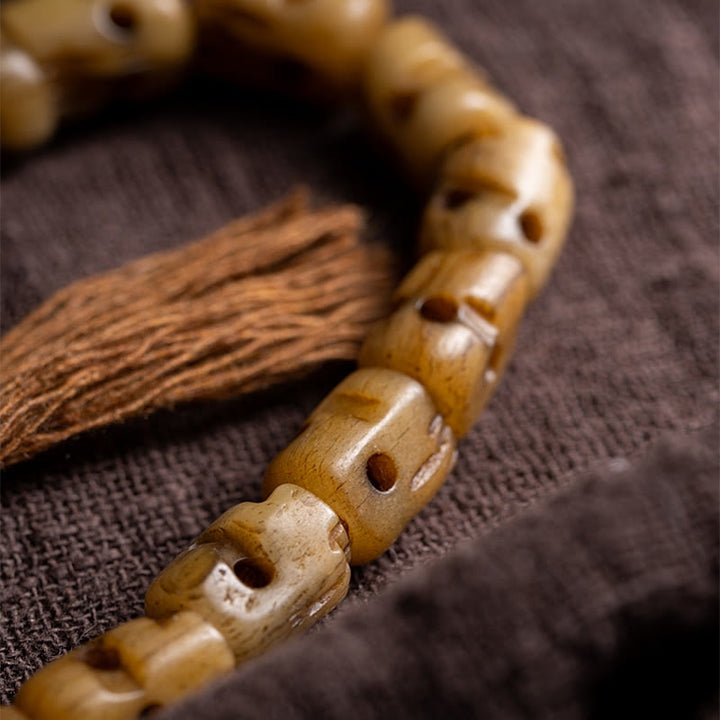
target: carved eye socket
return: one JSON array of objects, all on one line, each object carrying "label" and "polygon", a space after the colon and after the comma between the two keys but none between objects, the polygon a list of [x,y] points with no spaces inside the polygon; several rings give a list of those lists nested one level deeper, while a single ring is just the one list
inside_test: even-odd
[{"label": "carved eye socket", "polygon": [[139,19],[137,11],[133,6],[125,2],[119,1],[108,4],[102,4],[96,5],[96,27],[109,39],[115,41],[128,41],[136,34],[139,28]]},{"label": "carved eye socket", "polygon": [[454,298],[446,295],[438,295],[427,298],[420,307],[420,314],[426,319],[431,321],[444,323],[453,322],[457,317],[458,309],[458,305]]},{"label": "carved eye socket", "polygon": [[116,27],[124,31],[129,32],[133,31],[136,26],[137,19],[133,10],[125,4],[116,4],[111,6],[108,13],[109,18]]},{"label": "carved eye socket", "polygon": [[113,648],[109,648],[99,645],[92,645],[84,650],[82,660],[89,666],[96,670],[111,671],[120,669],[122,665],[118,651]]},{"label": "carved eye socket", "polygon": [[530,210],[523,212],[519,219],[520,226],[524,236],[529,241],[533,243],[539,243],[542,238],[543,232],[542,222],[538,214]]},{"label": "carved eye socket", "polygon": [[262,563],[249,558],[244,558],[237,561],[233,567],[233,570],[238,579],[245,585],[250,588],[255,589],[266,587],[272,581],[274,574],[274,570]]},{"label": "carved eye socket", "polygon": [[373,486],[380,492],[386,492],[392,489],[397,480],[397,468],[394,461],[391,456],[385,453],[375,453],[367,460],[366,470],[368,479]]}]

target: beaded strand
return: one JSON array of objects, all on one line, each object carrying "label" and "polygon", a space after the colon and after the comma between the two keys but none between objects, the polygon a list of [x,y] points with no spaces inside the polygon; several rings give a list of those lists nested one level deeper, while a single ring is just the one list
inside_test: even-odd
[{"label": "beaded strand", "polygon": [[[153,581],[146,595],[146,617],[128,621],[41,669],[20,688],[13,707],[2,709],[5,720],[130,720],[175,701],[328,614],[347,595],[351,566],[370,562],[388,549],[414,515],[432,498],[454,465],[457,440],[468,432],[491,396],[508,361],[522,313],[546,281],[564,241],[573,210],[573,188],[558,138],[546,125],[522,115],[428,21],[413,16],[390,20],[386,0],[308,0],[280,3],[269,0],[195,0],[195,15],[179,0],[128,0],[112,5],[96,4],[112,27],[100,31],[80,12],[78,0],[17,0],[1,7],[2,145],[18,149],[37,146],[51,135],[60,118],[76,113],[71,90],[89,79],[116,79],[139,67],[150,76],[179,68],[191,56],[196,20],[202,35],[222,32],[269,62],[294,62],[339,94],[361,94],[373,122],[418,185],[431,190],[420,233],[422,257],[396,291],[396,310],[373,330],[360,351],[358,369],[338,385],[310,416],[295,439],[269,464],[263,483],[264,502],[237,504],[213,523]],[[69,12],[73,22],[51,24],[44,14],[52,6]]]}]

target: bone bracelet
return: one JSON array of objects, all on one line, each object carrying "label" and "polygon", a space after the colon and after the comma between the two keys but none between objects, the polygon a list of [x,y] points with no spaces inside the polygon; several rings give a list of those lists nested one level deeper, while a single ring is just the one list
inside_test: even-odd
[{"label": "bone bracelet", "polygon": [[146,616],[125,623],[42,668],[23,685],[2,718],[69,720],[123,720],[139,717],[175,701],[312,623],[333,609],[347,594],[351,565],[367,563],[381,555],[436,492],[454,464],[457,440],[468,432],[491,395],[508,360],[522,313],[544,284],[565,239],[573,208],[573,188],[559,141],[548,127],[519,113],[432,24],[416,16],[390,19],[385,0],[196,0],[192,9],[178,0],[127,0],[111,5],[83,0],[13,0],[2,5],[2,144],[16,149],[34,147],[51,135],[59,119],[104,102],[129,74],[151,87],[154,75],[166,77],[179,69],[193,51],[196,24],[217,51],[232,40],[258,60],[250,64],[270,77],[278,68],[299,67],[335,94],[361,97],[372,120],[416,183],[431,190],[421,229],[421,259],[396,291],[396,310],[372,331],[360,351],[358,368],[323,400],[291,443],[271,463],[264,478],[264,502],[235,505],[211,525],[155,579],[146,594]]}]

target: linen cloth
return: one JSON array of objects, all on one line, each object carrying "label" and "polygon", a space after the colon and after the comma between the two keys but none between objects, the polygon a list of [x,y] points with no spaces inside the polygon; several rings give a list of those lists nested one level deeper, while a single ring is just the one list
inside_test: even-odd
[{"label": "linen cloth", "polygon": [[[627,567],[636,572],[638,559],[667,573],[668,584],[698,583],[707,589],[709,575],[683,565],[694,542],[709,574],[717,558],[707,542],[708,516],[660,532],[658,519],[710,507],[684,497],[665,472],[657,508],[647,470],[614,477],[611,491],[585,490],[584,473],[620,457],[635,462],[660,438],[696,434],[714,426],[718,396],[718,90],[717,7],[708,0],[664,0],[647,4],[617,0],[445,0],[401,0],[397,11],[421,13],[436,21],[524,111],[553,125],[565,144],[579,200],[570,239],[546,289],[527,313],[509,370],[481,420],[459,446],[459,463],[445,485],[382,558],[354,572],[347,606],[308,639],[257,662],[270,679],[253,694],[248,689],[254,666],[243,669],[217,697],[257,699],[297,669],[309,667],[297,654],[342,643],[350,628],[398,620],[397,594],[375,601],[404,574],[418,567],[411,597],[431,587],[434,574],[491,596],[458,609],[467,593],[434,598],[441,627],[459,628],[445,613],[468,613],[468,632],[481,639],[493,610],[503,623],[532,603],[542,561],[530,558],[525,576],[518,569],[524,547],[535,540],[558,572],[586,546],[572,535],[576,520],[597,499],[606,511],[608,547],[598,546],[604,564],[614,548],[632,549],[633,528],[621,532],[606,505],[615,501],[618,517],[632,524],[625,500],[646,519],[635,528],[639,556]],[[196,237],[283,194],[297,182],[307,182],[323,200],[356,202],[371,210],[371,236],[393,246],[409,267],[422,205],[355,117],[209,81],[195,81],[174,97],[139,108],[126,108],[77,127],[25,161],[4,161],[2,184],[2,324],[7,329],[48,295],[78,278]],[[180,408],[86,436],[3,473],[0,572],[1,699],[7,702],[25,677],[58,655],[142,611],[144,592],[152,578],[205,526],[237,501],[259,500],[262,471],[327,391],[352,368],[336,364],[306,381],[235,401]],[[399,678],[379,655],[371,660],[386,671],[388,707],[376,706],[376,718],[406,706],[429,718],[459,690],[454,710],[469,717],[503,711],[541,717],[543,689],[534,650],[488,641],[503,668],[516,667],[529,688],[514,705],[476,653],[465,656],[479,665],[457,669],[451,635],[445,659],[437,637],[435,673],[420,658],[415,672]],[[340,712],[329,698],[359,698],[378,683],[358,684],[340,672],[324,706],[308,685],[308,705],[291,703],[297,684],[277,704],[292,717],[308,707],[329,718]],[[581,717],[588,694],[572,702],[568,687],[556,689],[568,717]],[[711,632],[706,595],[688,634]],[[707,498],[709,473],[706,469],[676,477],[676,483],[698,483]],[[341,651],[356,668],[366,650],[349,641]],[[415,611],[411,600],[404,640],[428,610]],[[192,701],[169,714],[177,719],[200,717]],[[565,554],[541,533],[568,532]],[[575,683],[582,664],[554,676],[557,682]],[[566,599],[581,624],[581,595],[571,593]],[[654,607],[641,582],[635,589],[641,607]],[[408,701],[412,687],[421,687],[424,703]],[[603,599],[612,595],[613,578],[604,576]],[[587,645],[594,648],[600,633],[588,626]],[[358,699],[357,717],[374,716]],[[704,655],[684,655],[700,669]],[[704,445],[717,454],[717,433]],[[467,691],[472,677],[478,677],[478,692]],[[452,554],[464,540],[474,549]]]}]

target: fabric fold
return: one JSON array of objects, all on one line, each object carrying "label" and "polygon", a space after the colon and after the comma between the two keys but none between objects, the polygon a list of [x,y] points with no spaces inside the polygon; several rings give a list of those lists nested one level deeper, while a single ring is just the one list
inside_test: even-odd
[{"label": "fabric fold", "polygon": [[717,431],[696,438],[673,437],[647,456],[630,464],[621,459],[586,475],[553,498],[404,579],[370,605],[354,607],[312,634],[244,667],[222,683],[162,715],[163,720],[183,720],[351,718],[355,719],[469,717],[498,718],[695,717],[712,706],[717,675],[718,599],[718,484]]}]

